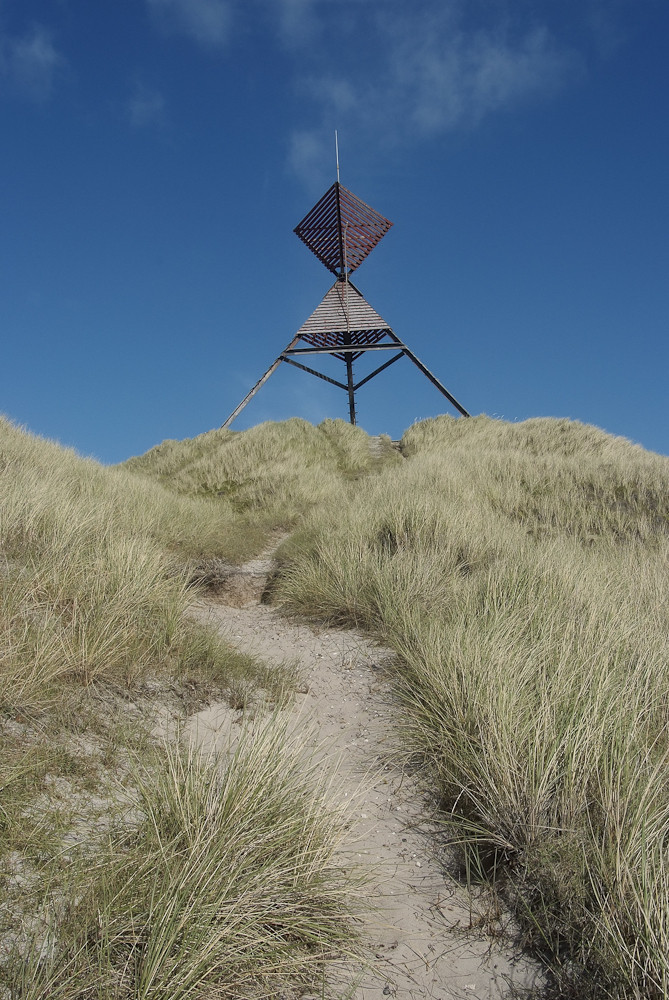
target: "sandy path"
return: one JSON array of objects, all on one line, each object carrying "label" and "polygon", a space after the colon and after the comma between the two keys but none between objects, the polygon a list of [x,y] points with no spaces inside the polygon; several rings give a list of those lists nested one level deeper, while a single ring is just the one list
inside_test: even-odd
[{"label": "sandy path", "polygon": [[[311,732],[310,741],[323,754],[325,766],[338,770],[336,786],[344,800],[351,803],[350,839],[344,847],[354,862],[368,864],[372,872],[371,906],[363,931],[369,950],[369,965],[351,995],[356,1000],[380,1000],[384,997],[421,998],[501,998],[510,983],[527,986],[538,978],[538,970],[508,947],[473,929],[467,893],[446,875],[431,850],[430,838],[415,828],[425,817],[425,800],[414,780],[400,771],[390,758],[392,734],[390,687],[383,668],[384,653],[360,635],[349,631],[319,630],[289,622],[264,604],[235,608],[212,602],[201,602],[194,610],[195,617],[213,624],[228,641],[241,650],[255,653],[270,663],[298,660],[308,689],[290,710],[296,723]],[[214,704],[190,719],[190,733],[201,745],[226,747],[237,726],[233,724],[238,715],[226,705]],[[354,973],[350,968],[332,969],[331,984],[344,987]]]}]

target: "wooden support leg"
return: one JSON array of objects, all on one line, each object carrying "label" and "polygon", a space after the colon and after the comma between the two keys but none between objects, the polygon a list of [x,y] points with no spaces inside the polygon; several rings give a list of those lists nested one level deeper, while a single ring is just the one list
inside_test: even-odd
[{"label": "wooden support leg", "polygon": [[460,413],[463,417],[469,417],[470,415],[452,395],[433,374],[405,345],[404,348],[404,353],[435,386],[452,404]]},{"label": "wooden support leg", "polygon": [[[233,412],[232,412],[221,426],[221,429],[227,429],[245,407],[248,403],[279,366],[284,359],[282,353],[274,362],[247,394]],[[300,337],[295,337],[290,343],[285,350],[290,350],[298,341]]]}]

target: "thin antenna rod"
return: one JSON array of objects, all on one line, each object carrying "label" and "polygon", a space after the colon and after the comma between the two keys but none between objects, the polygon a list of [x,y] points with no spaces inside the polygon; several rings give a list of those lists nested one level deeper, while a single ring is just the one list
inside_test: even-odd
[{"label": "thin antenna rod", "polygon": [[337,181],[339,184],[340,176],[339,160],[338,139],[338,133],[335,129],[335,138],[336,160],[336,167]]}]

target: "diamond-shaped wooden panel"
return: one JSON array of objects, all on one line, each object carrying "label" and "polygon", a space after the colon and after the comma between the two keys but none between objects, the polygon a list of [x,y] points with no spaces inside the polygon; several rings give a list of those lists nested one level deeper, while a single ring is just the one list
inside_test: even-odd
[{"label": "diamond-shaped wooden panel", "polygon": [[332,273],[341,274],[354,271],[369,254],[392,226],[392,222],[385,218],[336,181],[293,231]]}]

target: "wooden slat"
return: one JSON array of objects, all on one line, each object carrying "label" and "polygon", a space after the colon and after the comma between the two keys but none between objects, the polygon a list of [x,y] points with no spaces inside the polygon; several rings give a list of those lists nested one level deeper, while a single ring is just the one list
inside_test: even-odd
[{"label": "wooden slat", "polygon": [[357,289],[345,281],[337,281],[326,294],[321,303],[296,333],[299,337],[317,346],[333,346],[344,343],[344,334],[350,334],[352,343],[371,343],[379,339],[390,328],[383,318],[371,307]]},{"label": "wooden slat", "polygon": [[369,206],[347,189],[335,182],[293,231],[328,269],[336,274],[354,271],[370,253],[393,224]]}]

